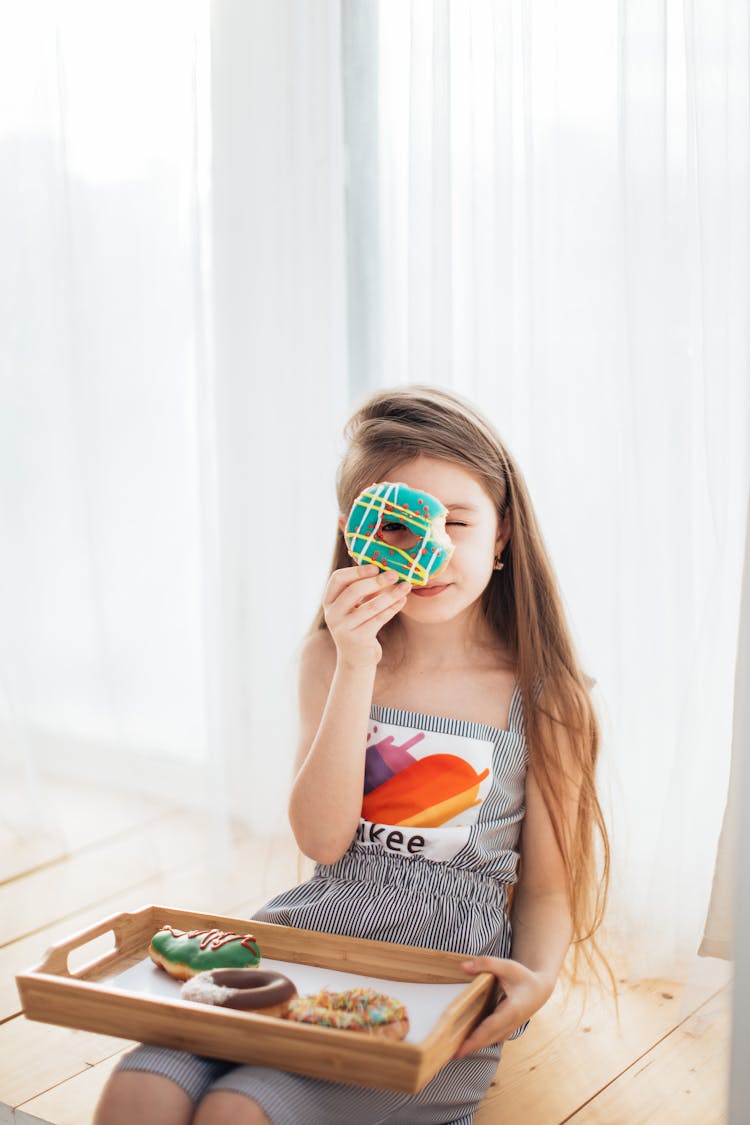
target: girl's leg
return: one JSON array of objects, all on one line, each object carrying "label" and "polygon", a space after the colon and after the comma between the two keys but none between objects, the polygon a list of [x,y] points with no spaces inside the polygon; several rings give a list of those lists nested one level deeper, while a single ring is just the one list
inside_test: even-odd
[{"label": "girl's leg", "polygon": [[500,1048],[486,1048],[464,1059],[450,1061],[417,1095],[339,1083],[259,1066],[237,1065],[218,1078],[206,1092],[196,1114],[194,1125],[291,1125],[384,1125],[438,1125],[449,1122],[453,1125],[469,1125],[497,1069]]},{"label": "girl's leg", "polygon": [[192,1120],[194,1108],[215,1080],[232,1068],[231,1064],[170,1048],[142,1045],[123,1056],[104,1089],[93,1125],[188,1125]]},{"label": "girl's leg", "polygon": [[193,1102],[184,1090],[172,1080],[154,1074],[126,1071],[113,1073],[105,1086],[95,1114],[94,1125],[133,1125],[134,1121],[141,1125],[189,1125],[193,1116]]},{"label": "girl's leg", "polygon": [[270,1120],[258,1104],[245,1095],[228,1091],[218,1090],[207,1094],[200,1104],[193,1119],[193,1125],[271,1125]]}]

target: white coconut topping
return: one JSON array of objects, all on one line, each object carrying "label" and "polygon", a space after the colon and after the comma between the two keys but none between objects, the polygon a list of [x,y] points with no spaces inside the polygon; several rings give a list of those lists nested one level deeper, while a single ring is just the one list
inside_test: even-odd
[{"label": "white coconut topping", "polygon": [[181,995],[183,999],[200,1003],[220,1004],[238,990],[218,985],[214,982],[210,973],[202,973],[195,976],[184,983],[181,990]]}]

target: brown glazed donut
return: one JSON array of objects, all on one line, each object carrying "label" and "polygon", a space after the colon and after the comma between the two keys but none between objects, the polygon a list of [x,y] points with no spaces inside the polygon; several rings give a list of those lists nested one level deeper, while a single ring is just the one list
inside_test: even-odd
[{"label": "brown glazed donut", "polygon": [[219,969],[197,973],[181,987],[181,997],[186,1000],[284,1018],[289,1008],[290,1002],[297,994],[296,986],[285,976],[276,972],[248,968],[244,969]]}]

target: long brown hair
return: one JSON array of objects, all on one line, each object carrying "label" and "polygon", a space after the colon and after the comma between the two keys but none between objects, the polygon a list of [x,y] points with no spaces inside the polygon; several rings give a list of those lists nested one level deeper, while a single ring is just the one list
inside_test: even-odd
[{"label": "long brown hair", "polygon": [[[556,580],[521,473],[494,428],[471,403],[454,393],[431,386],[414,385],[376,391],[357,408],[344,429],[347,446],[336,477],[339,511],[346,516],[359,493],[375,481],[385,480],[394,465],[424,455],[456,463],[477,476],[494,502],[499,518],[510,512],[511,535],[502,555],[504,569],[494,572],[483,594],[482,608],[488,623],[515,660],[521,693],[529,761],[540,786],[565,864],[573,928],[572,951],[562,971],[569,985],[592,977],[602,984],[597,963],[604,967],[615,997],[618,991],[612,969],[594,937],[603,919],[609,886],[610,852],[607,829],[596,792],[595,773],[600,744],[600,726],[589,694],[593,682],[582,670],[573,645]],[[571,769],[581,786],[573,831],[568,830],[562,802]],[[563,725],[572,757],[565,766],[553,739],[543,737],[551,723]],[[339,529],[330,571],[353,565]],[[321,606],[308,633],[327,628]],[[581,960],[591,972],[581,978]],[[597,834],[601,855],[597,860]]]}]

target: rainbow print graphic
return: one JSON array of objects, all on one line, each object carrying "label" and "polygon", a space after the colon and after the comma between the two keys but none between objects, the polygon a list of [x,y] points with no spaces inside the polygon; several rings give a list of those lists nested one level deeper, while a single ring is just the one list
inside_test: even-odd
[{"label": "rainbow print graphic", "polygon": [[361,816],[365,821],[411,829],[427,829],[448,826],[463,827],[474,823],[483,799],[491,786],[492,742],[452,735],[420,731],[412,733],[402,727],[372,723],[366,753],[364,793]]}]

